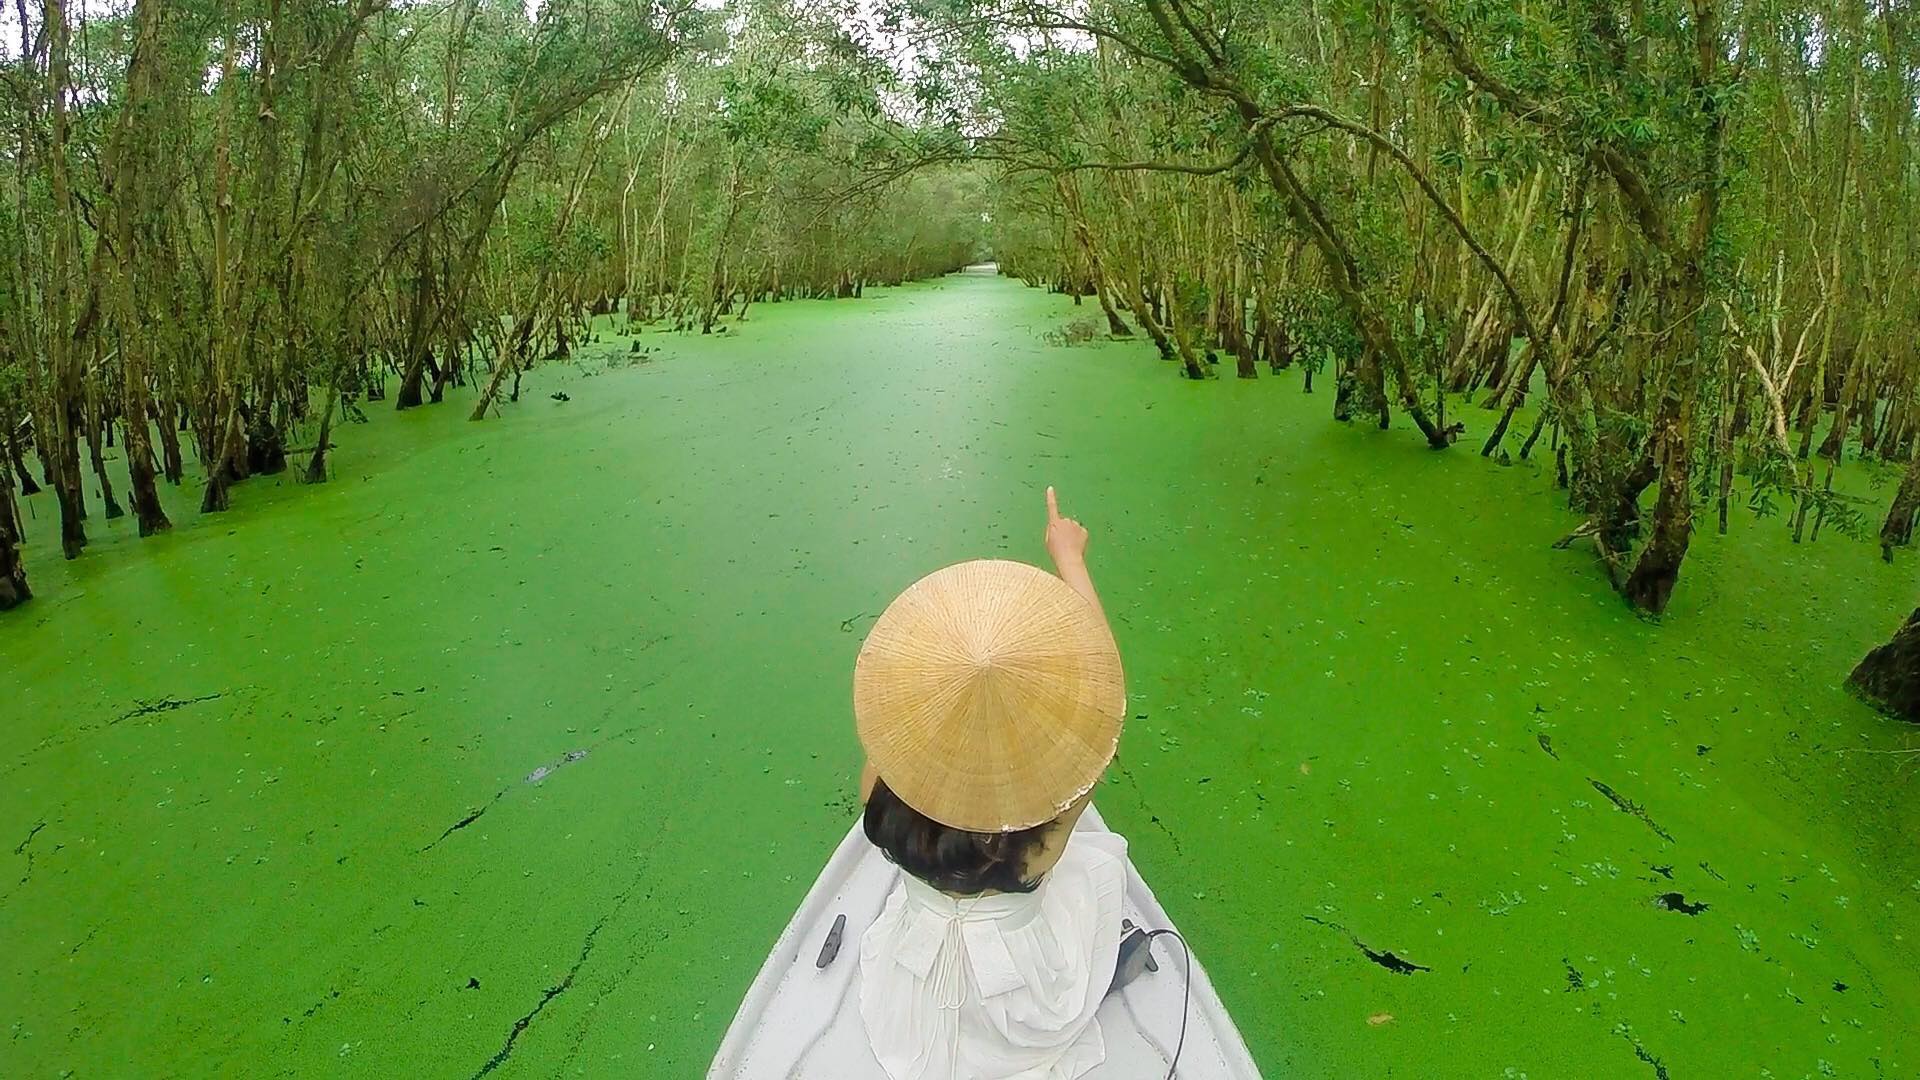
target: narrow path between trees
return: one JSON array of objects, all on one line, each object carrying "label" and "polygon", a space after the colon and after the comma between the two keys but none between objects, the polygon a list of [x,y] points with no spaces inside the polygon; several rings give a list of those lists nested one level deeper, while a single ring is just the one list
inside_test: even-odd
[{"label": "narrow path between trees", "polygon": [[[1920,1063],[1904,1020],[1920,1011],[1911,937],[1920,909],[1905,734],[1837,689],[1848,668],[1911,608],[1911,577],[1856,541],[1796,547],[1766,524],[1698,539],[1664,625],[1633,618],[1590,559],[1551,546],[1577,519],[1554,512],[1550,474],[1329,421],[1326,392],[1303,396],[1297,374],[1190,384],[1144,344],[1047,345],[1042,335],[1094,309],[989,276],[964,275],[851,300],[760,305],[724,336],[648,334],[645,363],[610,336],[531,376],[524,400],[490,424],[466,424],[467,401],[378,416],[341,447],[332,485],[236,488],[236,510],[136,543],[129,520],[102,524],[85,560],[44,566],[34,605],[0,626],[0,919],[9,927],[0,983],[18,1073],[698,1076],[763,955],[855,812],[848,672],[871,617],[908,581],[936,565],[982,554],[1038,560],[1044,484],[1094,531],[1092,556],[1129,668],[1131,720],[1099,805],[1201,954],[1269,1076],[1433,1075],[1440,1046],[1450,1075],[1614,1076],[1909,1075]],[[31,541],[55,542],[42,495]]]}]

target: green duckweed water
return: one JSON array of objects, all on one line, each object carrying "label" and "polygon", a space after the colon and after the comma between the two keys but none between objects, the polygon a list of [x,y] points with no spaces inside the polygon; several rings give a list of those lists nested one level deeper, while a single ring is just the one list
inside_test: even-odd
[{"label": "green duckweed water", "polygon": [[224,518],[179,511],[175,534],[140,543],[126,521],[91,524],[96,546],[70,566],[49,558],[51,496],[30,499],[34,603],[0,619],[0,996],[8,1076],[700,1076],[759,962],[856,811],[848,674],[863,631],[894,593],[929,568],[983,554],[1039,561],[1044,484],[1093,530],[1092,560],[1130,670],[1132,719],[1098,803],[1207,965],[1262,1067],[1272,1077],[1912,1077],[1920,1067],[1920,869],[1908,735],[1837,690],[1841,675],[1914,601],[1914,574],[1839,536],[1795,547],[1774,519],[1699,538],[1664,626],[1637,620],[1608,592],[1590,550],[1550,548],[1569,527],[1542,467],[1425,451],[1410,434],[1336,425],[1293,375],[1191,386],[1139,344],[1049,348],[1039,336],[1073,312],[1064,299],[967,274],[845,302],[757,306],[737,331],[709,338],[648,334],[648,363],[603,371],[625,341],[586,347],[576,367],[543,370],[502,419],[469,425],[459,402],[347,428],[329,486],[250,481]]}]

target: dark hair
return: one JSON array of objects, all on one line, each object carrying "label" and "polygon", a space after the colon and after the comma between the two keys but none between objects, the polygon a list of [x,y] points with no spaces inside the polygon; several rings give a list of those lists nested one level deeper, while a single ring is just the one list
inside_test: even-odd
[{"label": "dark hair", "polygon": [[863,822],[868,839],[905,872],[943,892],[970,895],[990,890],[1015,893],[1031,892],[1039,882],[1025,880],[1024,869],[1029,857],[1041,846],[1051,822],[1027,829],[1003,833],[977,833],[944,826],[909,807],[877,777],[865,807]]}]

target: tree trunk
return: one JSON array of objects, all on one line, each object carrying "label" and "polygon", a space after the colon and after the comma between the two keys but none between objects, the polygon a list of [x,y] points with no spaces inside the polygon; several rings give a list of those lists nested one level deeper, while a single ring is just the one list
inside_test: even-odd
[{"label": "tree trunk", "polygon": [[163,472],[167,481],[176,486],[182,483],[184,475],[184,463],[177,434],[184,416],[178,416],[170,394],[162,393],[157,409],[158,428],[162,445]]},{"label": "tree trunk", "polygon": [[[428,325],[429,321],[437,325],[439,317],[430,282],[430,265],[423,239],[413,306],[410,316],[400,384],[395,396],[395,406],[397,410],[419,407],[426,401],[423,392],[426,369],[431,360],[430,337],[435,327]],[[375,400],[374,394],[369,393],[369,400]]]},{"label": "tree trunk", "polygon": [[[1519,456],[1522,460],[1526,460],[1546,427],[1548,420],[1548,413],[1543,410],[1537,417],[1534,427],[1522,445]],[[1557,429],[1556,431],[1556,444],[1557,442]]]},{"label": "tree trunk", "polygon": [[1096,296],[1108,321],[1109,333],[1115,337],[1130,336],[1131,332],[1120,318],[1108,293],[1115,287],[1111,277],[1103,265],[1101,256],[1088,223],[1077,180],[1072,173],[1054,173],[1053,179],[1068,225],[1068,230],[1080,252],[1086,268],[1084,288],[1074,287],[1074,303],[1081,303],[1081,292],[1088,292]]},{"label": "tree trunk", "polygon": [[125,512],[117,500],[105,467],[102,443],[104,430],[110,425],[110,420],[105,418],[103,410],[90,403],[94,395],[89,393],[90,404],[85,419],[84,429],[91,464],[100,488],[106,519],[111,520],[124,516]]},{"label": "tree trunk", "polygon": [[213,438],[213,451],[207,460],[207,481],[200,509],[202,513],[224,512],[230,508],[229,487],[234,480],[241,478],[237,463],[244,461],[244,438],[243,427],[237,404],[237,391],[233,398],[234,402]]},{"label": "tree trunk", "polygon": [[[1610,570],[1618,570],[1614,560],[1629,549],[1643,531],[1639,502],[1642,493],[1658,478],[1660,463],[1652,449],[1642,449],[1631,467],[1619,473],[1609,473],[1593,467],[1581,468],[1576,465],[1574,475],[1569,479],[1572,504],[1588,511],[1597,525],[1596,536],[1608,558]],[[1629,456],[1633,452],[1619,445],[1622,437],[1615,435],[1600,440],[1602,460],[1615,460]]]},{"label": "tree trunk", "polygon": [[330,447],[331,426],[339,396],[338,378],[331,381],[327,403],[321,419],[316,445],[304,474],[305,482],[311,484],[324,483],[328,478],[326,468],[326,455]]},{"label": "tree trunk", "polygon": [[129,354],[123,366],[124,447],[130,479],[130,496],[138,523],[139,536],[146,537],[170,528],[171,524],[160,503],[155,485],[156,471],[153,457],[147,407],[146,378],[143,366]]},{"label": "tree trunk", "polygon": [[[426,394],[421,394],[422,386],[426,386],[426,363],[429,351],[421,347],[414,355],[407,358],[407,366],[399,377],[399,392],[394,393],[394,408],[399,409],[416,409],[426,402]],[[367,394],[367,401],[377,400],[371,394]]]},{"label": "tree trunk", "polygon": [[[1249,101],[1238,102],[1245,123],[1251,132],[1255,155],[1297,228],[1308,234],[1320,250],[1333,285],[1369,350],[1378,355],[1394,376],[1401,403],[1426,438],[1429,448],[1446,449],[1452,439],[1428,418],[1405,358],[1387,323],[1363,292],[1357,265],[1323,211],[1279,153],[1256,107]],[[1381,412],[1386,417],[1384,393]]]},{"label": "tree trunk", "polygon": [[1118,313],[1107,288],[1103,286],[1096,289],[1099,301],[1108,323],[1110,337],[1132,337],[1132,331]]},{"label": "tree trunk", "polygon": [[1819,455],[1836,463],[1841,460],[1864,376],[1867,359],[1867,350],[1863,343],[1853,349],[1844,377],[1840,399],[1836,406],[1833,421],[1818,450]]},{"label": "tree trunk", "polygon": [[61,513],[62,552],[67,559],[78,558],[88,543],[84,525],[86,513],[80,478],[77,434],[73,429],[70,412],[63,403],[53,406],[52,439],[46,450],[50,455],[49,479],[55,490]]},{"label": "tree trunk", "polygon": [[1221,329],[1225,338],[1222,345],[1236,357],[1236,377],[1247,379],[1258,378],[1255,351],[1245,329],[1243,299],[1236,294],[1229,302],[1223,304]]},{"label": "tree trunk", "polygon": [[1801,437],[1796,453],[1797,460],[1806,461],[1811,453],[1813,434],[1822,410],[1822,403],[1825,393],[1823,385],[1824,375],[1822,369],[1817,369],[1814,378],[1810,380],[1798,422]]},{"label": "tree trunk", "polygon": [[87,543],[84,527],[85,509],[74,420],[81,396],[81,381],[75,351],[72,286],[74,265],[73,230],[68,227],[76,211],[70,185],[68,157],[70,69],[68,55],[70,33],[62,0],[45,0],[42,19],[49,32],[47,92],[51,104],[50,142],[47,153],[49,179],[55,214],[53,221],[53,257],[48,270],[51,318],[45,341],[51,384],[36,431],[44,449],[42,457],[60,504],[63,555],[70,560],[79,557]]},{"label": "tree trunk", "polygon": [[6,453],[11,462],[11,466],[19,481],[22,495],[30,496],[38,493],[41,489],[32,477],[25,463],[17,426],[9,422],[9,430],[5,433]]},{"label": "tree trunk", "polygon": [[1183,365],[1183,373],[1188,379],[1199,380],[1209,378],[1212,373],[1195,352],[1190,342],[1192,328],[1185,325],[1180,312],[1181,303],[1179,297],[1163,286],[1163,291],[1169,295],[1166,307],[1169,336],[1177,357]]},{"label": "tree trunk", "polygon": [[273,475],[285,471],[287,466],[284,433],[272,420],[272,409],[263,403],[254,412],[248,425],[246,449],[249,475]]},{"label": "tree trunk", "polygon": [[33,445],[40,465],[41,483],[43,487],[58,487],[57,468],[61,462],[46,434],[51,428],[51,422],[42,417],[36,419]]},{"label": "tree trunk", "polygon": [[1141,301],[1130,305],[1135,314],[1137,320],[1153,341],[1161,358],[1167,360],[1173,360],[1177,358],[1171,342],[1154,314],[1154,306],[1150,298],[1146,297],[1144,287],[1140,291]]},{"label": "tree trunk", "polygon": [[[395,403],[397,411],[422,405],[422,390],[428,366],[432,364],[431,341],[442,329],[446,318],[465,297],[479,264],[486,239],[499,212],[526,145],[546,127],[535,125],[536,130],[518,133],[521,141],[507,148],[489,167],[484,183],[480,184],[476,212],[468,223],[468,231],[442,286],[436,289],[426,240],[422,238],[415,303],[403,349],[405,365]],[[436,380],[435,403],[444,386]]]},{"label": "tree trunk", "polygon": [[20,605],[32,596],[19,554],[20,533],[11,482],[10,467],[4,459],[0,459],[0,612]]},{"label": "tree trunk", "polygon": [[429,392],[429,400],[436,405],[444,400],[444,393],[448,386],[458,386],[463,385],[460,375],[462,356],[457,344],[449,342],[443,351],[444,363],[434,366],[432,373],[434,380]]},{"label": "tree trunk", "polygon": [[1911,543],[1915,527],[1916,515],[1920,515],[1920,454],[1916,454],[1907,469],[1880,530],[1883,557],[1890,563],[1893,559],[1893,548]]},{"label": "tree trunk", "polygon": [[[135,32],[127,72],[127,99],[115,124],[102,171],[111,198],[105,218],[113,240],[115,310],[120,320],[120,405],[125,431],[124,445],[130,481],[130,496],[142,538],[172,527],[157,496],[150,424],[148,356],[154,336],[136,284],[136,216],[146,220],[150,230],[157,213],[151,206],[153,181],[160,170],[149,168],[151,155],[141,117],[158,95],[156,69],[160,62],[160,35],[165,6],[155,0],[143,0],[134,7]],[[177,459],[177,443],[168,450]]]},{"label": "tree trunk", "polygon": [[1704,130],[1700,173],[1707,179],[1695,205],[1689,244],[1671,289],[1678,301],[1672,309],[1680,315],[1679,330],[1665,339],[1665,346],[1674,352],[1674,365],[1655,415],[1656,454],[1660,465],[1660,483],[1651,537],[1621,589],[1631,604],[1658,615],[1666,607],[1689,545],[1692,525],[1691,480],[1695,416],[1703,370],[1700,356],[1709,340],[1704,328],[1709,266],[1718,219],[1722,147],[1726,125],[1713,84],[1723,47],[1716,8],[1710,2],[1696,4],[1693,32],[1696,56],[1693,77]]},{"label": "tree trunk", "polygon": [[1862,393],[1863,400],[1857,411],[1861,426],[1860,434],[1861,458],[1864,459],[1875,450],[1879,438],[1878,415],[1877,384],[1870,381],[1865,384]]},{"label": "tree trunk", "polygon": [[[470,422],[483,420],[498,394],[502,382],[509,373],[515,374],[516,390],[512,400],[517,401],[518,374],[528,347],[535,319],[531,308],[528,314],[522,315],[510,336],[511,344],[495,360],[494,367],[469,416]],[[536,303],[544,296],[544,288],[536,288]],[[543,286],[546,279],[543,273],[541,280]]]},{"label": "tree trunk", "polygon": [[1890,404],[1877,441],[1878,451],[1883,461],[1893,462],[1899,460],[1901,448],[1906,440],[1906,419],[1909,414],[1905,401],[1897,400]]},{"label": "tree trunk", "polygon": [[1716,454],[1721,462],[1717,492],[1718,530],[1722,536],[1728,533],[1730,500],[1736,469],[1735,440],[1748,424],[1745,370],[1737,368],[1725,377],[1721,408],[1722,415],[1716,445]]},{"label": "tree trunk", "polygon": [[431,347],[422,355],[427,372],[433,377],[428,392],[428,403],[439,404],[443,402],[444,390],[449,380],[448,373],[455,359],[454,354],[447,354],[447,364],[443,366],[435,361]]},{"label": "tree trunk", "polygon": [[1260,347],[1264,352],[1271,372],[1278,373],[1291,366],[1293,360],[1291,345],[1285,329],[1281,322],[1273,316],[1263,287],[1256,300],[1256,334]]},{"label": "tree trunk", "polygon": [[1351,421],[1353,414],[1353,402],[1356,377],[1353,364],[1343,358],[1337,358],[1335,374],[1336,385],[1332,416],[1337,422],[1346,423]]},{"label": "tree trunk", "polygon": [[[1506,395],[1506,403],[1500,418],[1481,449],[1482,456],[1490,456],[1498,449],[1524,396],[1521,392],[1516,391]],[[1516,381],[1530,379],[1534,363],[1533,349],[1528,348],[1528,357],[1516,375]],[[1500,400],[1500,394],[1489,395],[1486,403],[1489,408]]]},{"label": "tree trunk", "polygon": [[1659,466],[1659,489],[1653,516],[1652,534],[1622,589],[1629,602],[1640,609],[1656,614],[1665,611],[1690,541],[1693,515],[1691,481],[1692,436],[1692,404],[1677,403],[1661,411],[1668,414],[1659,428],[1658,445],[1655,456]]},{"label": "tree trunk", "polygon": [[1865,700],[1895,716],[1920,724],[1920,609],[1916,609],[1888,643],[1873,650],[1861,661],[1848,678],[1848,685]]}]

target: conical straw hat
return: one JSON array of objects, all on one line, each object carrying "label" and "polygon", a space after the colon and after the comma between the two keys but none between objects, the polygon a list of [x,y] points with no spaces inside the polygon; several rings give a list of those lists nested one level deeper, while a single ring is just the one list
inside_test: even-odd
[{"label": "conical straw hat", "polygon": [[990,833],[1028,828],[1050,821],[1093,787],[1114,755],[1125,711],[1124,678],[1111,631],[1089,603],[1060,579],[1033,566],[1003,560],[980,560],[947,567],[919,580],[892,602],[876,623],[861,649],[853,678],[856,728],[871,764],[892,791],[915,810],[951,828]]}]

